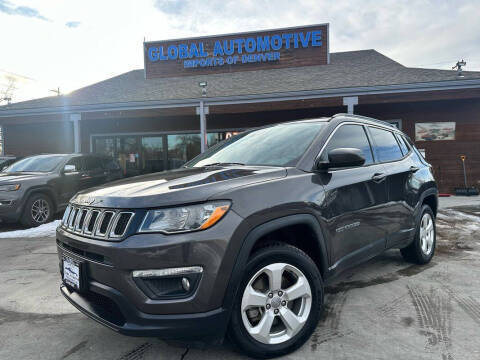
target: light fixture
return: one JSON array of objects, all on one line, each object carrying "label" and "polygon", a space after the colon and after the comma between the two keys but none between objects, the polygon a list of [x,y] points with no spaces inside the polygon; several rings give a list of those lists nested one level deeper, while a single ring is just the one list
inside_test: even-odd
[{"label": "light fixture", "polygon": [[206,97],[207,95],[207,81],[202,81],[198,83],[202,90],[202,97]]}]

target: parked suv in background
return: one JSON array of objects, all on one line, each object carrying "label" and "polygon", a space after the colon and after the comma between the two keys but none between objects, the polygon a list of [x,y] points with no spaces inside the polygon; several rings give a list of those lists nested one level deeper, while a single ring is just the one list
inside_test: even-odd
[{"label": "parked suv in background", "polygon": [[128,179],[77,194],[71,201],[57,230],[57,245],[63,281],[60,292],[78,309],[98,322],[127,335],[210,341],[222,339],[226,332],[237,346],[250,356],[264,358],[286,354],[301,346],[312,334],[323,310],[324,286],[333,281],[338,274],[391,248],[399,248],[405,259],[420,264],[430,262],[435,250],[435,217],[437,209],[437,189],[431,169],[408,138],[399,130],[384,122],[358,116],[340,114],[330,118],[299,121],[269,126],[240,134],[211,148],[177,170]]},{"label": "parked suv in background", "polygon": [[69,200],[76,192],[111,181],[121,178],[122,174],[121,168],[115,160],[93,155],[73,154],[50,154],[27,157],[12,164],[0,173],[0,221],[20,221],[24,226],[37,226],[52,220],[55,213],[65,208]]},{"label": "parked suv in background", "polygon": [[0,156],[0,170],[1,170],[9,166],[14,163],[14,162],[19,160],[17,157],[9,155],[5,156]]}]

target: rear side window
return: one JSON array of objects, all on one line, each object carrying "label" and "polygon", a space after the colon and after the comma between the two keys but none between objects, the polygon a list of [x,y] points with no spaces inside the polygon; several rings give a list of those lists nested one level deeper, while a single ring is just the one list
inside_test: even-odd
[{"label": "rear side window", "polygon": [[84,157],[74,157],[68,161],[67,165],[74,165],[76,171],[85,171],[85,164]]},{"label": "rear side window", "polygon": [[396,134],[397,138],[398,141],[403,155],[405,156],[409,151],[409,147],[406,142],[406,141],[402,135]]},{"label": "rear side window", "polygon": [[361,150],[366,160],[364,164],[369,164],[373,163],[373,158],[370,145],[364,129],[362,125],[356,125],[350,124],[341,126],[334,134],[326,146],[321,156],[321,161],[328,161],[328,153],[332,150],[339,148],[357,148]]},{"label": "rear side window", "polygon": [[384,162],[393,161],[401,159],[403,155],[394,134],[390,131],[372,127],[370,127],[370,132],[372,136],[375,150],[377,158],[380,162]]},{"label": "rear side window", "polygon": [[90,156],[89,156],[85,158],[86,164],[86,169],[87,171],[91,170],[95,170],[103,168],[102,167],[102,163],[101,159],[96,157]]}]

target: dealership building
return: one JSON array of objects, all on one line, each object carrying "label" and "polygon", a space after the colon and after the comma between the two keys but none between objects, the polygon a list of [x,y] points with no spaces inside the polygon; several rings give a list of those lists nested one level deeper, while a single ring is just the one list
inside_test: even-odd
[{"label": "dealership building", "polygon": [[452,193],[456,187],[464,187],[462,157],[464,157],[468,186],[480,186],[480,72],[409,68],[374,50],[365,50],[329,53],[329,24],[195,38],[170,40],[144,43],[144,68],[131,71],[77,90],[69,94],[14,103],[0,107],[1,144],[3,154],[22,156],[41,153],[92,152],[108,155],[117,159],[128,176],[177,168],[209,146],[237,132],[264,125],[298,119],[323,117],[346,112],[369,116],[392,123],[408,134],[432,165],[442,192]]}]

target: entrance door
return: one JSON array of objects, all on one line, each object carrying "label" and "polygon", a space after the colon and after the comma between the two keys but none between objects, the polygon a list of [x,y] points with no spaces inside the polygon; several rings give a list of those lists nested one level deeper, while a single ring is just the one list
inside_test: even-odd
[{"label": "entrance door", "polygon": [[142,143],[141,161],[141,165],[142,173],[147,173],[160,172],[166,169],[165,162],[166,164],[166,159],[164,149],[164,136],[143,136],[141,141]]},{"label": "entrance door", "polygon": [[121,137],[117,137],[116,141],[117,151],[117,159],[121,166],[124,171],[125,176],[129,177],[138,175],[141,173],[140,169],[140,136],[123,136]]}]

